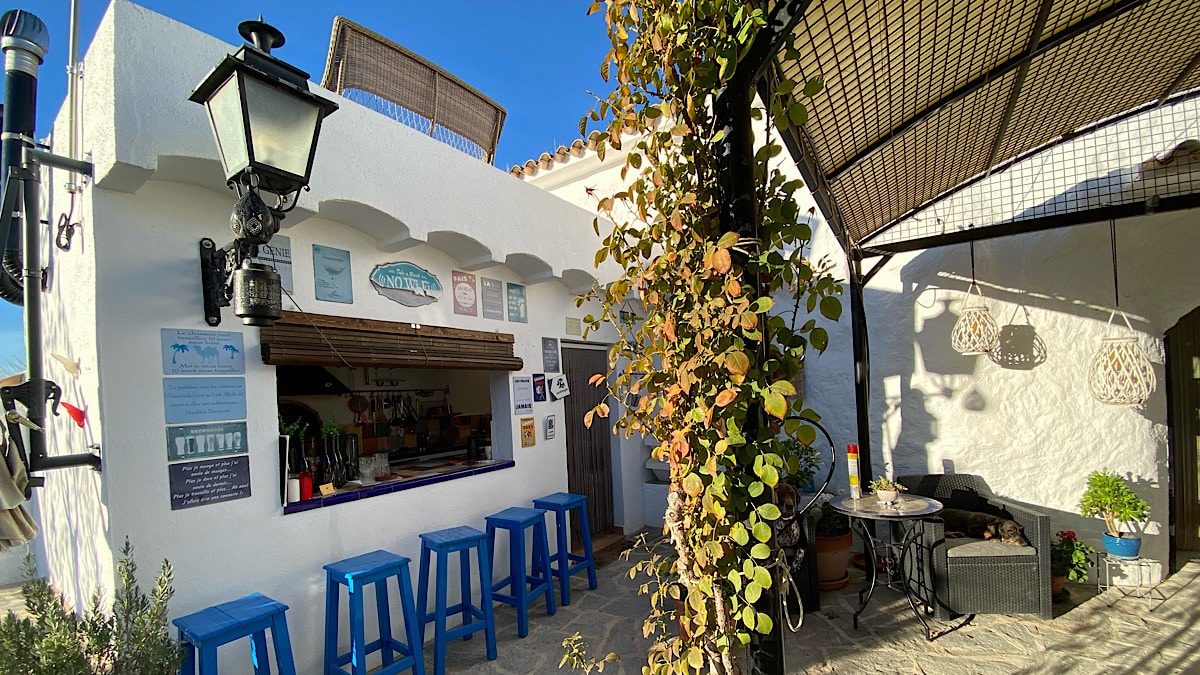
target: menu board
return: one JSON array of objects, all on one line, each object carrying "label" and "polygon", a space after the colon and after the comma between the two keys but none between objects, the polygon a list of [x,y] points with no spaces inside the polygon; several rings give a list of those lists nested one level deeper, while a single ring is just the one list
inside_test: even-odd
[{"label": "menu board", "polygon": [[169,465],[169,474],[172,510],[176,510],[250,497],[250,476],[248,455]]}]

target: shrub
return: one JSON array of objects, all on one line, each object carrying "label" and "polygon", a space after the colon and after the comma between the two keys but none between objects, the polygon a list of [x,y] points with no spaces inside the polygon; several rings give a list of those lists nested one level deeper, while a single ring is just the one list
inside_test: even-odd
[{"label": "shrub", "polygon": [[1051,544],[1051,567],[1052,575],[1066,577],[1072,581],[1085,582],[1088,578],[1088,572],[1095,550],[1077,539],[1075,532],[1067,530],[1056,532],[1056,541]]}]

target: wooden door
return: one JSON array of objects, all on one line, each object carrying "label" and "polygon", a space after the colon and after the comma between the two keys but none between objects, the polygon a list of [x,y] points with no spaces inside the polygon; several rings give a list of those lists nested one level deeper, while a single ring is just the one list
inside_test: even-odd
[{"label": "wooden door", "polygon": [[590,385],[588,380],[596,373],[607,373],[607,349],[564,345],[562,349],[563,370],[568,380],[570,395],[565,398],[565,427],[567,443],[568,488],[570,492],[587,496],[591,533],[608,533],[614,525],[611,448],[613,438],[609,419],[596,416],[590,428],[583,424],[584,415],[604,399],[607,389]]},{"label": "wooden door", "polygon": [[1196,308],[1166,332],[1167,364],[1167,389],[1170,438],[1169,460],[1171,475],[1171,502],[1174,530],[1171,552],[1173,558],[1175,551],[1200,551],[1200,469],[1198,465],[1200,438],[1200,308]]}]

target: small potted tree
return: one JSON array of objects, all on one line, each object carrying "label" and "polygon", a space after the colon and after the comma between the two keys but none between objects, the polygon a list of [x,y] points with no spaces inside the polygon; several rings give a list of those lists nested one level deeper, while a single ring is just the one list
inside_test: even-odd
[{"label": "small potted tree", "polygon": [[820,590],[835,590],[845,587],[849,580],[849,574],[847,569],[852,541],[850,526],[847,516],[837,511],[827,502],[821,505],[820,514],[815,526],[817,559],[818,583]]},{"label": "small potted tree", "polygon": [[1123,477],[1107,469],[1095,471],[1088,476],[1086,489],[1080,501],[1080,511],[1085,517],[1101,516],[1105,521],[1107,530],[1103,536],[1104,550],[1110,555],[1127,558],[1136,558],[1139,553],[1141,540],[1138,534],[1123,532],[1119,529],[1118,522],[1130,525],[1147,521],[1149,514],[1149,504],[1130,489]]},{"label": "small potted tree", "polygon": [[1063,588],[1066,581],[1086,582],[1088,578],[1088,570],[1092,563],[1092,555],[1096,552],[1093,548],[1078,540],[1074,531],[1064,530],[1056,533],[1056,541],[1051,544],[1051,580],[1052,594],[1055,599],[1063,598]]},{"label": "small potted tree", "polygon": [[873,492],[880,503],[891,504],[897,501],[899,497],[899,492],[908,490],[905,486],[899,483],[885,477],[878,477],[872,481],[868,486]]}]

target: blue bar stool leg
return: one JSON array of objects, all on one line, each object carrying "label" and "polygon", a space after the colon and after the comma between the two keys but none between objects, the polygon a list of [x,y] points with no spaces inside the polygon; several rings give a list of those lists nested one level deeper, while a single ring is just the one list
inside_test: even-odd
[{"label": "blue bar stool leg", "polygon": [[351,640],[351,669],[352,675],[366,675],[366,667],[363,661],[365,654],[365,645],[364,624],[362,592],[349,592],[349,624]]},{"label": "blue bar stool leg", "polygon": [[431,551],[423,542],[421,553],[419,568],[419,582],[417,592],[417,615],[419,631],[421,636],[421,642],[424,642],[425,627],[428,622],[427,604],[428,598],[428,586],[429,566]]},{"label": "blue bar stool leg", "polygon": [[[471,564],[470,557],[471,549],[459,550],[460,583],[461,615],[462,624],[466,625],[475,619],[472,613],[472,607],[473,589],[471,579]],[[468,633],[463,636],[463,641],[468,641],[472,639],[474,633]]]},{"label": "blue bar stool leg", "polygon": [[[340,585],[334,581],[331,574],[327,571],[326,596],[326,610],[325,621],[326,631],[324,643],[324,675],[333,675],[337,653],[338,627],[338,615],[340,590]],[[328,627],[333,627],[332,631]]]},{"label": "blue bar stool leg", "polygon": [[[377,612],[379,619],[380,649],[382,656],[382,663],[384,667],[390,665],[394,662],[390,610],[387,585],[387,577],[375,582]],[[404,588],[400,588],[401,596]]]},{"label": "blue bar stool leg", "polygon": [[194,645],[190,642],[185,640],[184,631],[178,630],[178,638],[183,647],[183,653],[179,673],[181,675],[195,675],[196,671],[196,658]]},{"label": "blue bar stool leg", "polygon": [[446,650],[446,628],[447,614],[446,607],[447,585],[447,555],[438,555],[437,560],[436,602],[435,619],[435,647],[434,670],[439,675],[445,672]]},{"label": "blue bar stool leg", "polygon": [[200,675],[218,675],[217,670],[217,645],[210,642],[205,644],[200,651]]},{"label": "blue bar stool leg", "polygon": [[598,585],[591,539],[590,532],[590,521],[588,515],[587,504],[584,500],[580,506],[580,534],[585,556],[588,561],[588,570],[589,588],[595,590]]},{"label": "blue bar stool leg", "polygon": [[534,565],[545,584],[545,596],[547,615],[556,615],[556,610],[554,594],[554,583],[548,553],[548,538],[544,520],[535,526],[534,533]]},{"label": "blue bar stool leg", "polygon": [[414,662],[412,668],[413,675],[425,675],[425,671],[422,645],[423,639],[421,624],[417,617],[411,594],[404,591],[412,587],[410,575],[406,564],[401,570],[399,583],[401,584],[401,603],[405,621],[406,638],[408,643],[408,655],[412,657]]},{"label": "blue bar stool leg", "polygon": [[484,548],[486,544],[481,541],[478,547],[480,565],[480,577],[485,582],[481,584],[481,605],[485,623],[485,636],[487,659],[496,661],[497,655],[496,639],[491,582],[492,576],[490,560]]},{"label": "blue bar stool leg", "polygon": [[272,620],[272,634],[276,656],[277,666],[281,675],[297,675],[290,640],[290,635],[287,627],[286,618],[283,613],[277,613]]},{"label": "blue bar stool leg", "polygon": [[254,668],[255,675],[270,675],[271,671],[265,633],[265,630],[255,631],[251,636],[251,661]]},{"label": "blue bar stool leg", "polygon": [[565,606],[570,605],[570,576],[569,572],[570,564],[566,524],[567,518],[561,513],[556,513],[555,520],[556,524],[557,550],[555,554],[558,568],[557,573],[559,579],[561,603]]},{"label": "blue bar stool leg", "polygon": [[518,618],[518,637],[526,637],[528,633],[528,583],[526,569],[525,538],[523,530],[516,530],[511,533],[510,540],[510,569],[512,576],[512,593],[515,600]]}]

